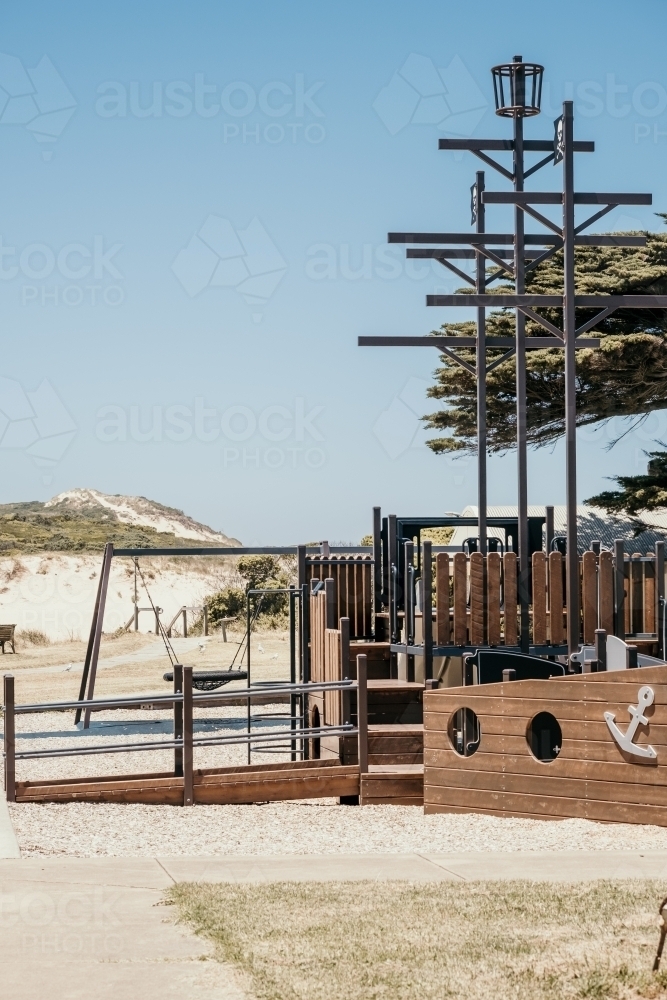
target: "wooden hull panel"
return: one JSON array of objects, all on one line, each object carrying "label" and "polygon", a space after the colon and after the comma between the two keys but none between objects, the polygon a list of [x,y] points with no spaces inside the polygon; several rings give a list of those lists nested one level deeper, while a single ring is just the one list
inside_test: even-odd
[{"label": "wooden hull panel", "polygon": [[[424,812],[474,812],[536,818],[585,818],[598,821],[667,825],[667,666],[615,672],[435,690],[424,694]],[[647,725],[638,725],[633,742],[640,747],[654,747],[656,760],[642,759],[618,746],[605,720],[605,712],[611,713],[623,734],[632,722],[629,707],[638,705],[639,688],[649,685],[654,695],[653,703],[646,711]],[[532,718],[544,711],[556,717],[563,737],[558,755],[551,761],[538,760],[531,751],[527,737]],[[480,723],[481,735],[478,749],[466,758],[455,751],[447,728],[454,713],[463,708],[472,709]]]}]

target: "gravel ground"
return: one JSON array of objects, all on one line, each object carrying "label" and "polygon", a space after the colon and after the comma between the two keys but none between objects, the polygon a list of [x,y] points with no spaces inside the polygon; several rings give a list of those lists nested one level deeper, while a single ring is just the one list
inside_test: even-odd
[{"label": "gravel ground", "polygon": [[[337,854],[484,851],[607,850],[667,850],[667,828],[597,823],[584,820],[541,821],[459,814],[425,816],[420,808],[383,806],[359,808],[338,806],[333,799],[245,806],[197,806],[191,809],[166,806],[79,803],[10,805],[10,814],[23,855],[120,856]],[[172,731],[171,719],[165,712],[129,710],[95,715],[89,732],[75,729],[71,712],[17,717],[17,751],[75,746],[168,739]],[[173,750],[17,761],[18,780],[168,770],[173,766]],[[245,730],[245,710],[239,705],[196,712],[195,736]],[[195,749],[196,767],[241,764],[247,762],[245,746]],[[253,762],[285,760],[285,754],[253,754]],[[286,712],[287,705],[257,707],[257,713]],[[266,720],[263,726],[284,725],[284,720]]]},{"label": "gravel ground", "polygon": [[32,804],[10,805],[10,813],[23,855],[117,856],[134,857],[190,855],[280,855],[490,851],[605,850],[667,850],[667,828],[599,824],[583,820],[538,821],[473,815],[424,815],[419,807],[372,806],[361,808],[337,806],[333,799],[316,801],[245,806],[196,806],[188,809],[165,806],[93,804]]}]

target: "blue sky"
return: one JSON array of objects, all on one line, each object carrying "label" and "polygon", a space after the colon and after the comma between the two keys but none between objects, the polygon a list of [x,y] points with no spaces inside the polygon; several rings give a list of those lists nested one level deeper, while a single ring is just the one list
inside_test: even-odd
[{"label": "blue sky", "polygon": [[[357,539],[369,529],[372,504],[399,514],[432,514],[476,502],[475,463],[433,456],[417,419],[434,407],[424,396],[437,360],[436,352],[358,349],[359,334],[424,334],[461,311],[426,309],[425,294],[458,285],[430,266],[407,267],[400,249],[386,247],[387,230],[469,229],[469,191],[479,160],[437,151],[439,135],[505,136],[510,125],[493,114],[490,66],[518,54],[545,65],[544,114],[526,124],[527,136],[549,138],[563,98],[575,100],[575,137],[596,140],[596,154],[577,157],[577,185],[583,190],[653,191],[654,208],[617,209],[607,228],[660,227],[653,210],[667,210],[667,66],[663,57],[667,9],[659,0],[627,2],[496,2],[336,3],[27,3],[4,8],[0,73],[0,143],[3,201],[0,255],[0,301],[4,334],[0,369],[1,501],[43,499],[76,486],[146,496],[177,507],[249,544]],[[625,425],[579,434],[579,498],[597,491],[609,474],[643,471],[643,450],[667,434],[667,414],[660,413],[608,453],[604,447]],[[530,454],[529,500],[535,504],[564,502],[564,454],[559,446]],[[517,502],[512,455],[490,461],[489,502]],[[547,166],[533,186],[558,187],[561,171]],[[508,222],[501,207],[487,218]],[[506,184],[487,174],[487,188]]]}]

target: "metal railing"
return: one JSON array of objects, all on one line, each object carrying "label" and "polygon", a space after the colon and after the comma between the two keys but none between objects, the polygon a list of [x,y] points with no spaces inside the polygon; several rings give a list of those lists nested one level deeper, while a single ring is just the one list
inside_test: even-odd
[{"label": "metal railing", "polygon": [[[192,666],[174,665],[174,692],[169,694],[126,696],[88,700],[84,705],[92,712],[142,707],[146,706],[172,708],[174,717],[174,734],[172,739],[16,752],[15,717],[21,715],[66,711],[81,707],[80,700],[26,704],[15,704],[14,675],[4,674],[4,772],[6,797],[9,802],[16,801],[16,761],[170,749],[174,751],[174,776],[183,778],[183,805],[193,805],[193,748],[241,744],[268,744],[287,740],[304,742],[324,736],[343,735],[359,737],[359,761],[367,761],[367,683],[366,656],[358,656],[358,681],[347,680],[311,683],[268,682],[226,692],[194,693],[192,683]],[[243,700],[248,702],[271,695],[296,697],[330,690],[356,690],[358,695],[360,726],[350,725],[291,728],[262,733],[234,733],[226,735],[194,737],[193,710],[207,705]]]}]

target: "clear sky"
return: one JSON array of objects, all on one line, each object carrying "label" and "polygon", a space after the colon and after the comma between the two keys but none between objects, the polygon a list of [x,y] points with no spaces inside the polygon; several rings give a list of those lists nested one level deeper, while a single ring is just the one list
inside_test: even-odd
[{"label": "clear sky", "polygon": [[[596,140],[596,154],[577,157],[577,185],[584,190],[653,191],[654,208],[616,209],[607,228],[661,228],[652,211],[667,210],[667,6],[662,0],[562,2],[394,2],[182,2],[25,3],[3,7],[0,70],[1,236],[0,501],[43,499],[75,486],[146,496],[178,508],[252,545],[320,539],[355,541],[369,529],[372,504],[402,515],[459,510],[476,499],[475,462],[433,456],[417,419],[434,407],[424,396],[437,362],[436,351],[359,349],[359,334],[422,334],[466,313],[425,308],[426,293],[452,290],[460,283],[386,245],[387,230],[468,230],[470,185],[480,164],[471,155],[437,152],[439,135],[506,136],[511,124],[494,115],[490,67],[517,54],[545,65],[544,114],[526,124],[527,136],[549,138],[563,99],[575,100],[575,137]],[[660,413],[609,452],[604,447],[624,425],[580,434],[579,499],[599,490],[609,474],[643,471],[643,449],[667,434],[667,414]],[[564,503],[564,457],[561,445],[530,454],[530,503]],[[489,503],[516,503],[515,463],[512,455],[490,461]],[[549,165],[531,183],[557,188],[561,172]],[[507,187],[487,171],[487,187]],[[487,217],[509,224],[500,207]]]}]

